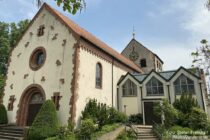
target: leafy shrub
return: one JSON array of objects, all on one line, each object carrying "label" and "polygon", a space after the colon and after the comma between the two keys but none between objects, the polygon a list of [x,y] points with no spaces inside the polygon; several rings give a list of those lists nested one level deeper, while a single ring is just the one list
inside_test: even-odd
[{"label": "leafy shrub", "polygon": [[99,103],[98,105],[99,109],[99,112],[97,118],[97,122],[99,126],[99,129],[103,128],[101,127],[108,123],[109,112],[108,111],[106,104]]},{"label": "leafy shrub", "polygon": [[111,124],[117,122],[118,112],[119,111],[117,111],[113,108],[111,107],[109,110],[109,116],[108,123]]},{"label": "leafy shrub", "polygon": [[59,136],[51,137],[44,140],[76,140],[76,137],[74,133],[71,133],[71,134],[65,137],[61,138],[57,137]]},{"label": "leafy shrub", "polygon": [[68,121],[68,126],[67,127],[68,131],[73,132],[74,130],[74,123],[70,121]]},{"label": "leafy shrub", "polygon": [[143,122],[143,118],[142,114],[138,113],[140,114],[134,114],[130,115],[128,121],[131,123],[138,124],[142,124]]},{"label": "leafy shrub", "polygon": [[120,134],[117,138],[116,140],[136,140],[137,138],[135,134],[132,130],[127,130],[129,131],[124,131],[121,133]]},{"label": "leafy shrub", "polygon": [[166,100],[164,99],[162,103],[163,104],[158,103],[155,105],[154,110],[155,114],[160,117],[163,113],[164,115],[164,119],[165,117],[164,124],[167,128],[174,125],[176,123],[178,116],[178,111],[170,104],[169,104],[168,100]]},{"label": "leafy shrub", "polygon": [[194,106],[195,107],[199,107],[199,106],[196,99],[193,98],[192,94],[189,94],[185,93],[181,95],[180,99],[176,99],[174,103],[173,104],[174,107],[178,110],[185,114],[187,114],[191,112]]},{"label": "leafy shrub", "polygon": [[170,137],[168,133],[167,134],[167,130],[165,126],[161,124],[155,124],[153,128],[153,131],[158,138],[162,140],[163,139],[169,139]]},{"label": "leafy shrub", "polygon": [[84,119],[86,120],[82,120],[78,136],[78,138],[84,140],[82,139],[86,140],[90,140],[92,135],[96,129],[96,127],[92,119]]},{"label": "leafy shrub", "polygon": [[104,125],[114,123],[123,122],[123,123],[127,121],[127,116],[123,113],[117,111],[113,108],[109,108],[106,104],[100,103],[98,103],[96,99],[91,99],[86,105],[86,106],[83,112],[82,113],[82,120],[87,119],[92,119],[94,123],[97,123],[100,130]]},{"label": "leafy shrub", "polygon": [[126,131],[124,131],[121,133],[120,134],[117,138],[117,140],[129,140],[127,136],[127,135]]},{"label": "leafy shrub", "polygon": [[3,92],[5,80],[4,75],[0,74],[0,103],[1,101],[3,96]]},{"label": "leafy shrub", "polygon": [[208,122],[207,120],[207,116],[205,112],[199,108],[193,108],[191,113],[190,113],[189,117],[188,121],[189,119],[189,124],[190,128],[192,128],[194,130],[205,130],[207,127]]},{"label": "leafy shrub", "polygon": [[210,121],[208,121],[207,125],[206,130],[209,136],[210,134]]},{"label": "leafy shrub", "polygon": [[109,112],[108,121],[110,124],[115,123],[125,123],[128,119],[126,115],[122,112],[117,111],[117,110],[112,107],[110,109],[109,107]]},{"label": "leafy shrub", "polygon": [[176,134],[181,131],[186,133],[183,134],[187,133],[190,133],[192,130],[191,129],[187,127],[184,127],[176,125],[172,127],[171,126],[170,131],[171,131],[175,134]]},{"label": "leafy shrub", "polygon": [[88,103],[86,105],[84,111],[82,111],[82,119],[86,119],[90,118],[93,119],[94,122],[97,122],[97,118],[99,114],[99,110],[100,108],[99,107],[96,99],[90,99]]},{"label": "leafy shrub", "polygon": [[188,119],[190,114],[189,113],[185,114],[180,111],[178,111],[178,118],[176,124],[177,125],[179,125],[183,127],[189,127],[189,119]]},{"label": "leafy shrub", "polygon": [[90,99],[88,103],[87,103],[85,108],[83,112],[82,110],[82,118],[83,120],[88,119],[92,119],[95,124],[96,122],[99,126],[99,128],[100,128],[108,122],[108,114],[109,116],[106,104],[99,103],[98,104],[96,99]]},{"label": "leafy shrub", "polygon": [[42,140],[49,137],[55,136],[59,131],[59,124],[56,112],[56,109],[54,104],[51,100],[47,100],[42,106],[33,123],[29,130],[28,137],[29,140]]},{"label": "leafy shrub", "polygon": [[0,104],[0,124],[7,124],[8,123],[7,112],[5,106],[2,104]]}]

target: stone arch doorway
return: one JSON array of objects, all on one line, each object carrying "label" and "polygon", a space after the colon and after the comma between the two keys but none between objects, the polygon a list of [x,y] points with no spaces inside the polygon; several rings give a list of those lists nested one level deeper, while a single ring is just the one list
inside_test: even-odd
[{"label": "stone arch doorway", "polygon": [[22,94],[22,95],[19,102],[19,108],[17,114],[17,125],[22,126],[30,126],[34,120],[35,117],[39,111],[42,105],[45,100],[45,94],[43,89],[40,85],[34,84],[26,88]]}]

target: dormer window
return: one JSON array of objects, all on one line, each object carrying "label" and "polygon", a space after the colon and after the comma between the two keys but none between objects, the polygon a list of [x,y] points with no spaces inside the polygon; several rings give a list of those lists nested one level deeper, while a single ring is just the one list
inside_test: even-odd
[{"label": "dormer window", "polygon": [[186,75],[181,74],[174,83],[175,94],[178,95],[180,95],[184,93],[195,94],[195,92],[194,81],[185,76]]},{"label": "dormer window", "polygon": [[38,28],[37,35],[38,36],[43,36],[44,35],[44,31],[45,27],[46,26],[42,25]]},{"label": "dormer window", "polygon": [[164,93],[163,84],[157,79],[153,77],[152,77],[146,85],[147,92],[147,96],[160,96],[164,95]]},{"label": "dormer window", "polygon": [[123,93],[123,97],[136,96],[137,96],[137,85],[129,79],[124,83],[124,85],[122,87]]},{"label": "dormer window", "polygon": [[147,59],[141,59],[140,61],[140,65],[142,68],[147,67],[146,60]]}]

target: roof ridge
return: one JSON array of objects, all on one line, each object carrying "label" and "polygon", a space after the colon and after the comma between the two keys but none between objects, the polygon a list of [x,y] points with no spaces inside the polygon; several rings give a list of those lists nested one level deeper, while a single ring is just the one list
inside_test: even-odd
[{"label": "roof ridge", "polygon": [[43,6],[44,7],[54,14],[58,17],[74,32],[81,37],[85,38],[86,39],[92,43],[100,49],[107,53],[123,64],[127,66],[136,71],[144,73],[143,72],[143,70],[137,66],[134,62],[130,61],[129,59],[125,57],[115,50],[92,34],[83,28],[81,27],[73,21],[66,16],[62,14],[58,11],[53,8],[46,3],[44,3]]}]

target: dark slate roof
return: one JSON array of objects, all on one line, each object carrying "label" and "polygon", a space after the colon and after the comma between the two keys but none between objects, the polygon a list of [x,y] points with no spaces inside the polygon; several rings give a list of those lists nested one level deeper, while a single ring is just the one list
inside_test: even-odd
[{"label": "dark slate roof", "polygon": [[133,76],[140,82],[141,82],[148,76],[145,74],[134,74]]},{"label": "dark slate roof", "polygon": [[[179,70],[170,70],[170,71],[156,72],[161,76],[166,80],[170,80],[168,79],[172,78],[172,76]],[[136,73],[131,75],[133,76],[140,82],[141,82],[149,75],[150,75],[150,73],[148,74],[142,74]],[[191,73],[199,77],[200,77],[200,73],[198,68],[188,68],[187,70]]]},{"label": "dark slate roof", "polygon": [[164,78],[167,80],[169,80],[173,75],[176,71],[166,71],[158,73]]}]

